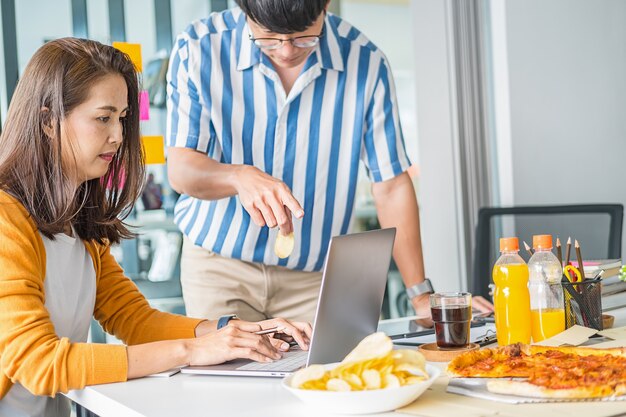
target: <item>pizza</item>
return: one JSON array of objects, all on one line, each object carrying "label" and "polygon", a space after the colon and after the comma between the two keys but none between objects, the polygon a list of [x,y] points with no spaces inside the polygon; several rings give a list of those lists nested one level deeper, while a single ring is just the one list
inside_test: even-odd
[{"label": "pizza", "polygon": [[518,344],[467,352],[455,358],[448,366],[448,374],[459,377],[499,378],[487,382],[487,389],[491,392],[502,394],[548,398],[596,398],[626,395],[626,348],[597,349],[586,347],[552,347]]}]

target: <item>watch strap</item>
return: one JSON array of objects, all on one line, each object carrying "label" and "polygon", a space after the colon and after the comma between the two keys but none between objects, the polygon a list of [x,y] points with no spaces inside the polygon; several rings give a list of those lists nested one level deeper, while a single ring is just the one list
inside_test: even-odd
[{"label": "watch strap", "polygon": [[425,293],[434,293],[434,290],[431,281],[427,278],[422,282],[414,285],[406,289],[406,292],[409,298],[412,299],[417,296],[421,295]]},{"label": "watch strap", "polygon": [[230,321],[230,320],[237,319],[237,316],[234,314],[228,314],[230,315],[225,315],[221,316],[218,320],[217,326],[217,330],[218,330],[226,326]]}]

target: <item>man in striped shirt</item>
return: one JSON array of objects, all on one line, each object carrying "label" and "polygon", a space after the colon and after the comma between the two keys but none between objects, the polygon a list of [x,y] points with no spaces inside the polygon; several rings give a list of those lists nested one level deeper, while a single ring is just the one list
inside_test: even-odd
[{"label": "man in striped shirt", "polygon": [[[175,210],[175,220],[184,234],[181,279],[186,309],[190,316],[213,317],[229,313],[254,321],[276,316],[309,321],[313,319],[327,249],[331,236],[349,233],[354,219],[354,202],[360,160],[364,165],[373,183],[372,188],[381,227],[398,227],[394,256],[407,288],[425,282],[417,202],[412,183],[406,171],[410,164],[405,151],[390,67],[383,53],[360,32],[342,19],[325,11],[329,0],[237,0],[238,7],[192,23],[175,41],[168,74],[168,163],[170,183],[181,195]],[[294,231],[295,247],[288,259],[279,259],[272,249],[278,233],[288,234]],[[413,304],[419,314],[429,315],[428,291],[413,291]]]}]

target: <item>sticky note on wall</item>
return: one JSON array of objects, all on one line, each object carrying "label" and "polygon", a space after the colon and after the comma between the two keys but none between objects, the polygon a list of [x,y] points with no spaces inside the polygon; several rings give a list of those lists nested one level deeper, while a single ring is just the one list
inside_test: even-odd
[{"label": "sticky note on wall", "polygon": [[164,140],[163,136],[142,136],[142,141],[144,149],[145,157],[145,164],[165,164]]},{"label": "sticky note on wall", "polygon": [[132,43],[120,42],[113,42],[112,46],[127,54],[130,58],[136,68],[137,72],[142,72],[142,62],[141,45]]},{"label": "sticky note on wall", "polygon": [[145,120],[149,120],[149,107],[150,109],[149,96],[148,91],[141,91],[139,94],[139,106],[140,120],[145,121]]}]

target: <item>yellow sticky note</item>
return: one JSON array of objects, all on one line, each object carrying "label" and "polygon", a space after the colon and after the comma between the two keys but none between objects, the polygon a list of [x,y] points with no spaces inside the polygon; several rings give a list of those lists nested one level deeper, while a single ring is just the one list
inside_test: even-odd
[{"label": "yellow sticky note", "polygon": [[112,46],[127,54],[130,58],[136,68],[137,72],[142,72],[142,62],[141,45],[132,43],[120,42],[113,42]]},{"label": "yellow sticky note", "polygon": [[145,164],[165,164],[164,140],[163,136],[142,136],[142,140],[144,148],[145,158]]}]

